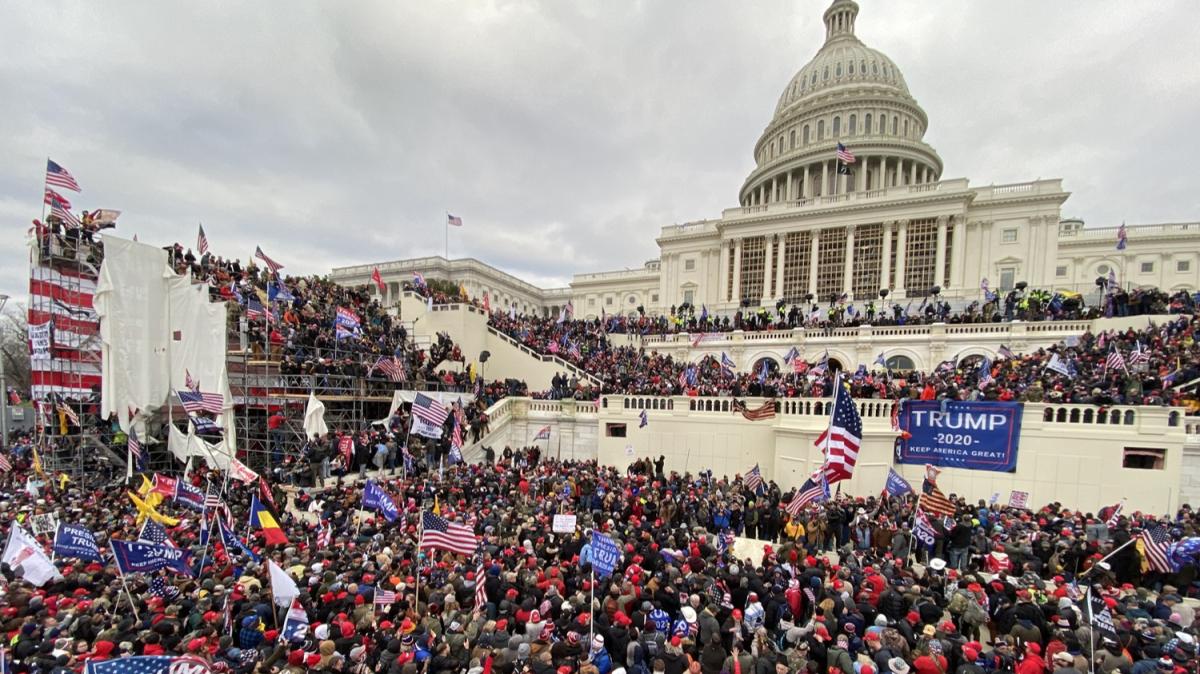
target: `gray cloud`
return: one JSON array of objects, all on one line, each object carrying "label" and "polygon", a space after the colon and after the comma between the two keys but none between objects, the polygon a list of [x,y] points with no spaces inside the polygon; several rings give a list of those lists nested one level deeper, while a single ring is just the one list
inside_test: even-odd
[{"label": "gray cloud", "polygon": [[[77,206],[122,208],[121,234],[156,242],[194,242],[196,222],[203,221],[216,252],[246,257],[257,243],[294,272],[325,273],[333,265],[442,253],[445,210],[464,217],[466,227],[451,232],[451,255],[473,255],[544,286],[565,283],[572,273],[635,267],[657,254],[654,239],[662,225],[710,217],[736,203],[737,189],[752,166],[751,149],[788,80],[821,46],[823,2],[492,2],[193,5],[132,3],[10,3],[1,8],[0,115],[0,212],[10,236],[0,273],[3,292],[23,295],[26,257],[21,241],[30,219],[40,214],[41,165],[48,154],[68,167],[85,187]],[[1194,2],[974,3],[861,0],[858,35],[896,60],[931,122],[927,140],[943,155],[947,177],[966,176],[979,185],[1061,176],[1073,194],[1063,211],[1097,225],[1197,220],[1200,98],[1200,44],[1193,38],[1200,7]]]}]

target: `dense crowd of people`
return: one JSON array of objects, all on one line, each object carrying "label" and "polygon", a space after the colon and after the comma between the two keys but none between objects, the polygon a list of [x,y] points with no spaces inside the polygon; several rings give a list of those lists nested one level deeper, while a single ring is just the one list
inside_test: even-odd
[{"label": "dense crowd of people", "polygon": [[[1055,503],[1032,512],[950,495],[958,512],[935,520],[932,546],[912,537],[913,498],[842,497],[809,506],[792,519],[781,506],[793,497],[771,482],[757,493],[740,477],[679,474],[646,457],[623,471],[589,462],[561,462],[528,449],[507,449],[499,460],[445,470],[419,459],[397,476],[385,471],[370,474],[395,505],[395,512],[364,505],[363,483],[343,480],[299,490],[263,483],[230,483],[219,472],[198,471],[182,479],[221,500],[206,516],[187,510],[134,477],[129,486],[140,505],[121,488],[82,489],[32,471],[27,454],[11,454],[12,469],[0,475],[2,534],[19,525],[48,553],[55,537],[45,518],[90,530],[102,551],[113,541],[145,538],[145,518],[161,523],[167,542],[191,553],[186,570],[121,574],[106,553],[100,562],[57,555],[51,562],[59,575],[37,585],[24,579],[33,567],[33,552],[4,559],[0,619],[6,634],[5,671],[61,674],[137,656],[183,657],[214,672],[312,672],[610,674],[910,674],[1046,674],[1196,672],[1198,664],[1193,604],[1195,563],[1148,573],[1137,546],[1124,544],[1149,528],[1163,526],[1185,544],[1200,531],[1200,520],[1186,505],[1178,513],[1116,515],[1076,511]],[[471,555],[419,544],[434,512],[446,524],[463,525],[478,538]],[[279,532],[246,526],[252,499],[273,504]],[[295,606],[272,602],[283,586],[269,573],[274,564],[299,590]],[[595,533],[611,538],[619,552],[610,574]],[[1089,596],[1111,616],[1112,628],[1091,618]],[[554,532],[555,515],[575,514],[575,525]],[[209,536],[227,510],[232,526]]]}]

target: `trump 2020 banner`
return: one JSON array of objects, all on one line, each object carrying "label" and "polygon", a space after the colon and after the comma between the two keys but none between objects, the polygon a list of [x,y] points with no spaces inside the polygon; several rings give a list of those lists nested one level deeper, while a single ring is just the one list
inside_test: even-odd
[{"label": "trump 2020 banner", "polygon": [[912,437],[898,440],[896,447],[896,462],[903,464],[910,464],[1003,472],[1015,472],[1022,414],[1022,404],[1009,402],[949,402],[943,407],[938,401],[904,401],[898,420],[901,431],[906,431]]}]

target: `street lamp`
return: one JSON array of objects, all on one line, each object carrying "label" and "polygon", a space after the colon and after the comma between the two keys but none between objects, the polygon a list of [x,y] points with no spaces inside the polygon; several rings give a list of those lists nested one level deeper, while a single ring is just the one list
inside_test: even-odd
[{"label": "street lamp", "polygon": [[[0,350],[0,447],[7,449],[9,440],[8,407],[8,396],[5,369],[5,354]],[[9,299],[9,295],[5,294],[0,294],[0,321],[4,320],[3,312],[6,304]]]}]

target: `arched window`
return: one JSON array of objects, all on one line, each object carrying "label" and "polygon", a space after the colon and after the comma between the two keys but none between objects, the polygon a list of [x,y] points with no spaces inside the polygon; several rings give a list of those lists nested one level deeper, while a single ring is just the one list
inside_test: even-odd
[{"label": "arched window", "polygon": [[907,137],[909,133],[909,123],[907,119],[904,120],[903,129],[903,135]]},{"label": "arched window", "polygon": [[834,138],[840,137],[841,131],[841,123],[840,116],[835,116],[833,119],[832,130],[832,134]]},{"label": "arched window", "polygon": [[842,76],[842,65],[840,61],[838,64],[836,64],[835,76],[839,78]]},{"label": "arched window", "polygon": [[823,81],[827,81],[829,79],[830,75],[830,71],[828,66],[827,65],[824,69],[822,77]]},{"label": "arched window", "polygon": [[848,135],[855,135],[857,131],[857,118],[855,114],[851,114],[849,117],[848,128]]},{"label": "arched window", "polygon": [[886,116],[883,114],[881,114],[878,119],[879,123],[878,129],[878,133],[882,135],[886,133]]},{"label": "arched window", "polygon": [[890,370],[895,370],[910,371],[915,369],[915,365],[913,361],[910,357],[903,355],[893,355],[885,360],[885,367]]},{"label": "arched window", "polygon": [[877,75],[879,71],[878,64],[873,62],[872,65],[872,72]]},{"label": "arched window", "polygon": [[815,86],[817,79],[817,74],[815,71],[812,73],[811,80],[811,84]]},{"label": "arched window", "polygon": [[773,141],[769,144],[768,157],[769,158],[773,158],[775,153],[775,145]]},{"label": "arched window", "polygon": [[784,136],[782,133],[778,138],[778,146],[780,155],[782,155],[784,151],[785,144],[784,143]]},{"label": "arched window", "polygon": [[809,144],[810,140],[810,129],[809,125],[804,125],[802,132],[802,144],[805,145]]},{"label": "arched window", "polygon": [[867,74],[867,65],[865,60],[863,60],[860,64],[860,72],[863,76]]},{"label": "arched window", "polygon": [[855,65],[853,61],[850,61],[848,65],[848,72],[851,77],[855,74]]},{"label": "arched window", "polygon": [[789,149],[795,149],[796,145],[796,133],[794,129],[790,131],[789,138]]},{"label": "arched window", "polygon": [[891,132],[893,136],[897,135],[898,129],[898,117],[893,115],[892,122],[892,127]]},{"label": "arched window", "polygon": [[869,113],[865,115],[864,122],[864,130],[867,134],[871,133],[872,129],[872,114]]},{"label": "arched window", "polygon": [[817,127],[817,140],[823,140],[825,135],[824,121],[819,119]]}]

